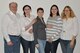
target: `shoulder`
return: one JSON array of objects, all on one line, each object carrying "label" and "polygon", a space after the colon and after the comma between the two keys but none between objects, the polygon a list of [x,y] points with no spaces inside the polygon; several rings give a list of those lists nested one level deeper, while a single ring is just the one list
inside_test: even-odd
[{"label": "shoulder", "polygon": [[23,21],[25,20],[25,17],[24,16],[20,16],[20,20]]},{"label": "shoulder", "polygon": [[21,17],[19,13],[16,13],[16,15],[19,19]]},{"label": "shoulder", "polygon": [[39,17],[36,17],[37,22],[39,19]]},{"label": "shoulder", "polygon": [[56,18],[58,19],[62,19],[61,16],[57,16]]},{"label": "shoulder", "polygon": [[39,18],[37,17],[35,18],[36,22],[33,24],[38,24],[39,22]]},{"label": "shoulder", "polygon": [[31,15],[31,18],[33,19],[37,18],[33,15]]},{"label": "shoulder", "polygon": [[4,17],[8,16],[9,18],[10,13],[8,12],[4,14],[3,17]]},{"label": "shoulder", "polygon": [[32,15],[30,16],[36,18],[35,15]]},{"label": "shoulder", "polygon": [[22,19],[25,17],[23,15],[19,17]]},{"label": "shoulder", "polygon": [[77,17],[73,17],[73,21],[78,21],[78,18]]},{"label": "shoulder", "polygon": [[52,16],[51,18],[49,15],[48,20],[52,20]]},{"label": "shoulder", "polygon": [[73,22],[77,21],[77,18],[75,17],[71,18],[69,18],[68,21]]},{"label": "shoulder", "polygon": [[9,12],[8,12],[4,14],[2,18],[2,20],[6,20],[9,19]]},{"label": "shoulder", "polygon": [[52,18],[53,17],[49,16],[48,19]]},{"label": "shoulder", "polygon": [[19,16],[21,15],[19,13],[15,13]]},{"label": "shoulder", "polygon": [[8,12],[4,14],[1,19],[1,22],[8,23],[10,20],[10,16],[9,18]]}]

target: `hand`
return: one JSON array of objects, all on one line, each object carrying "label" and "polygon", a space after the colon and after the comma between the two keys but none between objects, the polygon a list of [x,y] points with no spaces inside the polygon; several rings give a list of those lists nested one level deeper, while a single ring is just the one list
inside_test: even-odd
[{"label": "hand", "polygon": [[52,43],[53,38],[52,40],[52,38],[48,38],[48,42]]},{"label": "hand", "polygon": [[70,43],[70,47],[73,48],[74,48],[74,41],[71,41]]},{"label": "hand", "polygon": [[38,48],[39,48],[39,44],[36,44],[35,47]]},{"label": "hand", "polygon": [[47,24],[47,28],[53,28],[53,25],[49,24]]},{"label": "hand", "polygon": [[31,29],[30,28],[29,33],[33,33],[33,30]]},{"label": "hand", "polygon": [[29,24],[28,26],[25,26],[25,31],[29,29],[30,28]]},{"label": "hand", "polygon": [[33,19],[31,23],[32,24],[33,24],[38,20],[34,19]]},{"label": "hand", "polygon": [[28,26],[25,26],[25,31],[29,29],[37,20],[35,19],[33,20],[32,21]]},{"label": "hand", "polygon": [[7,42],[7,45],[12,46],[13,45],[12,41]]}]

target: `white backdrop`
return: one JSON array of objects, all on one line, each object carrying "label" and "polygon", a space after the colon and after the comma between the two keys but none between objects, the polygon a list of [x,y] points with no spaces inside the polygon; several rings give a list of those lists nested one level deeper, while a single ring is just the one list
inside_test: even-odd
[{"label": "white backdrop", "polygon": [[[78,18],[79,22],[80,21],[79,17],[80,19],[80,3],[79,5],[80,1],[78,0],[0,0],[0,27],[1,25],[1,21],[2,17],[5,13],[9,11],[8,4],[13,1],[14,1],[18,3],[18,12],[21,16],[23,14],[22,11],[22,7],[27,4],[31,6],[32,8],[32,14],[36,16],[36,9],[39,7],[43,7],[45,11],[44,18],[45,16],[45,21],[46,21],[49,15],[49,10],[51,6],[51,5],[55,4],[58,5],[59,9],[60,9],[60,13],[61,13],[64,7],[64,6],[68,5],[71,6],[75,13]],[[4,48],[3,43],[3,38],[1,32],[1,27],[0,29],[0,53],[4,53],[4,49],[3,51]],[[80,40],[79,42],[80,38],[78,34],[77,39],[76,49],[75,47],[74,53],[80,53],[80,49],[79,51],[80,47]],[[57,53],[62,53],[61,50],[60,45],[59,45]],[[21,53],[22,53],[22,49],[21,48]],[[37,53],[38,53],[37,49],[36,52]],[[80,22],[78,23],[80,24]],[[80,26],[80,25],[79,25],[79,26]]]}]

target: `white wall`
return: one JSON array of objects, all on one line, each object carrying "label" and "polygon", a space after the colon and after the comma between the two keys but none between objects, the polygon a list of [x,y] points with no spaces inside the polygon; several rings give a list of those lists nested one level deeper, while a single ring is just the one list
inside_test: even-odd
[{"label": "white wall", "polygon": [[[45,14],[44,15],[46,21],[49,15],[49,9],[50,9],[51,5],[55,4],[58,5],[59,8],[60,10],[60,14],[62,11],[65,5],[68,5],[71,6],[74,11],[77,17],[79,18],[80,17],[80,4],[79,4],[79,0],[0,0],[0,24],[1,24],[1,19],[2,17],[9,9],[8,9],[8,5],[10,2],[14,1],[18,3],[18,13],[20,13],[22,15],[22,7],[27,4],[29,5],[32,7],[32,13],[33,15],[36,15],[36,10],[38,7],[43,7],[45,11]],[[79,50],[80,49],[80,41],[79,40],[80,40],[79,34],[77,38],[77,44],[76,44],[76,48],[75,48],[74,53],[80,53],[80,50]],[[1,31],[0,31],[0,53],[5,53],[3,52],[3,39],[1,34]],[[57,53],[62,53],[61,50],[60,46],[58,47],[58,50]],[[22,53],[22,49],[21,49],[21,53]],[[80,19],[78,19],[80,21]],[[38,53],[38,52],[35,52]],[[1,25],[0,25],[1,26]],[[1,29],[1,28],[0,29]],[[37,50],[36,50],[37,51]]]}]

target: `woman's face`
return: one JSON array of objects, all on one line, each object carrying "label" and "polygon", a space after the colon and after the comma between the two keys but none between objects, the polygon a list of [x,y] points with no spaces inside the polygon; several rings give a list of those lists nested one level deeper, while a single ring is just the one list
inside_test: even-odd
[{"label": "woman's face", "polygon": [[43,17],[44,13],[42,10],[39,10],[37,13],[37,14],[39,17]]},{"label": "woman's face", "polygon": [[24,11],[26,15],[30,15],[31,9],[29,7],[25,7]]},{"label": "woman's face", "polygon": [[64,11],[65,16],[66,15],[70,15],[70,9],[69,8],[65,8]]},{"label": "woman's face", "polygon": [[52,7],[51,11],[53,15],[57,15],[57,11],[58,11],[56,7]]}]

